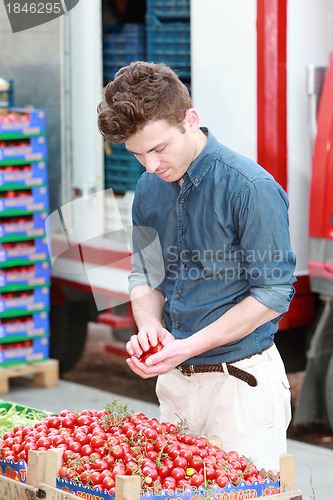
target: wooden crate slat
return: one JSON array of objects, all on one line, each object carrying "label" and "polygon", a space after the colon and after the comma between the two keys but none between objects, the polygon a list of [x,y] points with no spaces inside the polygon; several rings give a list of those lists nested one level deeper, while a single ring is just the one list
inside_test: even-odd
[{"label": "wooden crate slat", "polygon": [[38,487],[39,483],[45,480],[46,458],[47,454],[44,451],[30,450],[28,452],[28,460],[26,480],[26,484],[36,487]]},{"label": "wooden crate slat", "polygon": [[40,483],[39,487],[38,498],[42,498],[45,500],[78,500],[79,497],[75,495],[48,485],[44,483]]},{"label": "wooden crate slat", "polygon": [[0,476],[0,498],[7,500],[24,500],[33,499],[37,498],[37,488],[30,486],[25,483],[22,483],[4,476]]},{"label": "wooden crate slat", "polygon": [[282,492],[294,491],[296,487],[295,484],[295,475],[294,456],[290,454],[283,454],[280,458],[280,487]]}]

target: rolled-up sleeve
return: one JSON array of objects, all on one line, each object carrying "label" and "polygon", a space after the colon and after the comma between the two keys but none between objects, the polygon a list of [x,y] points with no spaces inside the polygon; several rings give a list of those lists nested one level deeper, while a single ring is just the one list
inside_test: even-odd
[{"label": "rolled-up sleeve", "polygon": [[250,295],[257,299],[261,303],[274,310],[283,314],[288,311],[290,304],[295,292],[293,285],[274,285],[276,286],[256,287],[252,287],[250,291]]},{"label": "rolled-up sleeve", "polygon": [[243,258],[243,268],[250,287],[250,295],[268,307],[283,314],[288,310],[295,291],[292,285],[296,280],[294,274],[296,262],[296,257],[290,243],[288,208],[289,204],[287,196],[283,189],[272,179],[263,178],[250,182],[238,197],[235,212],[239,232]]}]

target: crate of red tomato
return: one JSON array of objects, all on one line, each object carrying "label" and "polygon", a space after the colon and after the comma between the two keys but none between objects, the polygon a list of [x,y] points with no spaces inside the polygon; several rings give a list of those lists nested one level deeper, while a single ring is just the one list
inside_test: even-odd
[{"label": "crate of red tomato", "polygon": [[47,184],[48,180],[47,171],[47,163],[42,161],[18,165],[6,165],[0,166],[0,190],[10,190],[21,189],[22,187],[41,186]]},{"label": "crate of red tomato", "polygon": [[24,137],[19,139],[3,140],[0,136],[0,165],[10,165],[26,163],[34,161],[39,161],[47,158],[47,142],[45,136],[37,136],[35,137]]},{"label": "crate of red tomato", "polygon": [[0,270],[0,287],[1,291],[15,291],[34,286],[44,286],[50,282],[51,267],[50,262],[45,260],[41,262],[36,262],[6,267],[2,267],[7,263],[1,263]]},{"label": "crate of red tomato", "polygon": [[42,336],[44,337],[23,340],[11,341],[8,342],[8,337],[6,343],[2,340],[0,344],[0,364],[5,367],[7,366],[24,363],[30,363],[47,359],[49,356],[49,340],[48,336]]},{"label": "crate of red tomato", "polygon": [[41,238],[25,239],[9,242],[0,242],[0,266],[4,264],[13,266],[33,262],[47,260],[49,257],[49,252],[46,236]]},{"label": "crate of red tomato", "polygon": [[[84,410],[77,414],[66,409],[58,415],[49,416],[29,429],[17,427],[13,432],[3,436],[0,446],[0,457],[5,467],[16,463],[27,464],[27,472],[23,474],[27,484],[37,487],[46,499],[57,498],[61,499],[88,498],[92,500],[129,499],[134,500],[172,498],[183,500],[203,498],[221,500],[256,498],[266,495],[274,495],[278,499],[280,491],[294,488],[292,456],[281,457],[281,474],[271,471],[258,470],[252,461],[234,451],[226,453],[218,446],[205,437],[192,437],[176,425],[159,422],[156,418],[149,418],[142,412],[137,413],[129,412],[126,406],[114,401],[103,410]],[[18,441],[21,446],[14,446]]]},{"label": "crate of red tomato", "polygon": [[45,134],[46,128],[46,114],[44,110],[39,109],[10,107],[8,108],[0,108],[0,139],[13,139],[25,136],[35,136]]},{"label": "crate of red tomato", "polygon": [[[22,315],[47,309],[50,307],[50,286],[43,286],[41,287],[36,287],[26,288],[23,290],[15,290],[2,292],[0,289],[0,317],[19,317]],[[0,336],[1,338],[1,331]]]},{"label": "crate of red tomato", "polygon": [[9,341],[20,339],[40,337],[49,333],[49,313],[47,307],[45,310],[37,311],[36,312],[24,311],[17,314],[16,311],[6,311],[5,315],[1,314],[0,317],[0,341],[6,340]]},{"label": "crate of red tomato", "polygon": [[5,242],[9,242],[25,238],[33,238],[43,236],[45,235],[45,223],[49,212],[43,211],[41,212],[36,212],[10,216],[8,215],[0,215],[0,241]]},{"label": "crate of red tomato", "polygon": [[41,187],[26,187],[18,189],[0,190],[0,210],[3,215],[20,215],[26,212],[34,212],[47,210],[49,205],[49,191],[47,186],[43,186]]}]

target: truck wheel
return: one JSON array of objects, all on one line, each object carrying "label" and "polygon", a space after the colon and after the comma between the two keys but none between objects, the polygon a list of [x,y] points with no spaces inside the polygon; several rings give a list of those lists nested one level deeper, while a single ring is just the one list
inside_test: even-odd
[{"label": "truck wheel", "polygon": [[87,327],[89,319],[90,303],[89,299],[64,302],[52,305],[50,313],[50,357],[59,360],[60,370],[60,375],[74,368],[76,364],[79,360],[84,350],[87,333]]},{"label": "truck wheel", "polygon": [[328,416],[329,422],[332,429],[333,431],[333,352],[332,354],[329,363],[327,371],[326,380],[326,405]]}]

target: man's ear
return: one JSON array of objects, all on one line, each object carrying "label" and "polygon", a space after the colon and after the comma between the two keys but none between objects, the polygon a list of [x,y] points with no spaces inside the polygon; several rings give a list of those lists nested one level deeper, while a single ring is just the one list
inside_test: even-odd
[{"label": "man's ear", "polygon": [[184,120],[186,128],[192,133],[196,132],[199,128],[199,116],[197,111],[195,108],[191,108],[186,111]]}]

